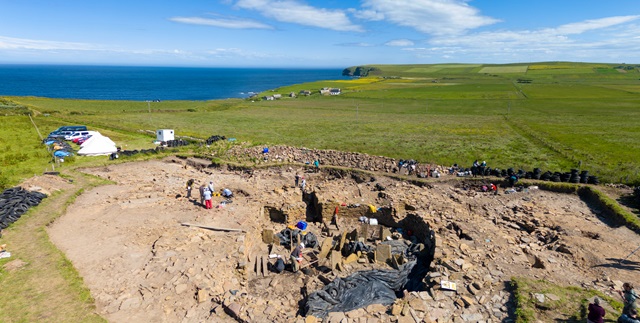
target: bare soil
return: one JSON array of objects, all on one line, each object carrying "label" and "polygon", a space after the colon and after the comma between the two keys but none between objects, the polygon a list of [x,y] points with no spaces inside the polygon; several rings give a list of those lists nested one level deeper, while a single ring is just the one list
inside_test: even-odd
[{"label": "bare soil", "polygon": [[[620,265],[619,261],[640,245],[640,236],[624,227],[612,227],[578,196],[531,189],[510,194],[496,195],[480,192],[477,186],[443,177],[423,187],[379,175],[374,180],[358,183],[348,176],[340,178],[327,172],[305,173],[303,168],[284,167],[251,170],[193,167],[199,163],[172,157],[165,160],[118,164],[84,171],[117,182],[87,191],[47,230],[51,239],[74,264],[95,298],[98,313],[112,322],[149,321],[168,322],[213,320],[218,322],[235,321],[229,314],[254,322],[301,320],[299,309],[305,294],[325,286],[314,274],[290,273],[257,276],[248,269],[255,257],[277,252],[288,258],[288,252],[282,249],[269,250],[262,240],[262,229],[283,230],[284,225],[270,221],[263,207],[272,206],[289,213],[289,223],[306,219],[301,190],[293,187],[295,173],[305,176],[308,191],[316,192],[326,208],[341,204],[392,207],[400,218],[410,213],[421,216],[437,234],[436,260],[431,268],[449,280],[459,282],[459,294],[471,296],[472,304],[456,302],[460,296],[438,291],[419,293],[423,302],[411,315],[420,319],[446,321],[458,317],[471,320],[477,314],[488,322],[511,319],[507,282],[513,276],[545,279],[557,284],[593,288],[608,293],[610,287],[622,281],[638,282],[639,254]],[[185,198],[185,184],[189,178],[195,179],[198,186],[212,180],[216,189],[229,188],[236,193],[232,203],[222,205],[223,197],[214,197],[214,209],[207,210],[200,206],[196,188],[191,199]],[[400,318],[385,307],[372,306],[356,315],[376,321],[393,321]],[[180,223],[244,229],[246,233],[220,232],[184,226]],[[380,267],[374,264],[354,264],[335,274],[341,277],[354,271]],[[480,294],[470,295],[466,288],[474,282],[482,286]],[[320,235],[320,224],[310,224],[310,230]],[[384,194],[375,189],[375,183],[385,187]],[[355,314],[347,319],[357,322]]]}]

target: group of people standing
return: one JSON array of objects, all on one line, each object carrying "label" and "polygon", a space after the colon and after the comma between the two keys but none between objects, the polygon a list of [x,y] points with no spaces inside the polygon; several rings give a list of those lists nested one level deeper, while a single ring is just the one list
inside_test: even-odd
[{"label": "group of people standing", "polygon": [[485,174],[485,170],[487,165],[486,161],[481,161],[483,162],[479,163],[478,160],[475,160],[471,168],[472,176],[475,177],[478,175],[484,176]]},{"label": "group of people standing", "polygon": [[[206,208],[204,209],[212,209],[212,198],[214,195],[215,190],[214,189],[214,185],[213,181],[209,181],[208,185],[201,185],[199,188],[200,200],[200,204]],[[194,179],[189,179],[186,184],[187,193],[186,198],[191,198],[193,188],[195,181]],[[231,198],[233,195],[230,189],[225,188],[222,192],[222,196],[226,198]]]}]

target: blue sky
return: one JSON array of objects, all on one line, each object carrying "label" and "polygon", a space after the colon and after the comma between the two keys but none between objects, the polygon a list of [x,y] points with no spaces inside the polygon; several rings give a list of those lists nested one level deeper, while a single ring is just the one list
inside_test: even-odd
[{"label": "blue sky", "polygon": [[543,61],[569,61],[627,63],[640,63],[640,3],[636,0],[548,0],[474,0],[330,0],[326,1],[296,0],[128,0],[0,0],[0,63],[19,63],[238,67],[342,67],[365,64],[498,63],[509,63]]}]

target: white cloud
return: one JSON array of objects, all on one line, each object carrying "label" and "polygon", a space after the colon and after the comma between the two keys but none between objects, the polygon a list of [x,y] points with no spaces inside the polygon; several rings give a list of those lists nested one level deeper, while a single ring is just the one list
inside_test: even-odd
[{"label": "white cloud", "polygon": [[414,42],[410,40],[406,39],[395,39],[397,40],[392,40],[385,43],[386,46],[399,47],[404,47],[413,46],[414,44]]},{"label": "white cloud", "polygon": [[211,26],[224,28],[235,29],[273,29],[273,27],[263,23],[252,20],[239,18],[212,18],[190,17],[173,17],[168,20],[180,23]]},{"label": "white cloud", "polygon": [[352,47],[370,47],[374,46],[373,44],[364,42],[353,42],[351,43],[343,43],[337,44],[337,46]]},{"label": "white cloud", "polygon": [[361,26],[353,24],[343,10],[332,10],[313,7],[295,0],[240,0],[236,2],[236,7],[243,9],[255,10],[264,16],[274,19],[278,21],[340,31],[354,31],[358,32],[363,31]]},{"label": "white cloud", "polygon": [[446,54],[455,57],[474,57],[475,61],[506,62],[520,61],[577,60],[604,61],[616,59],[622,53],[632,53],[640,50],[640,39],[634,37],[640,33],[640,26],[630,23],[640,18],[640,16],[620,16],[584,21],[562,25],[555,28],[547,28],[535,30],[504,31],[491,31],[475,33],[453,37],[437,36],[427,41],[432,47],[410,48],[404,50],[423,55],[431,55]]},{"label": "white cloud", "polygon": [[442,35],[459,34],[471,29],[492,24],[498,22],[498,20],[480,15],[477,9],[468,5],[466,1],[460,0],[363,0],[363,6],[366,10],[375,12],[377,15],[370,13],[367,15],[375,17],[382,16],[387,20],[398,25],[412,28],[423,33],[435,35]]},{"label": "white cloud", "polygon": [[67,42],[55,41],[39,40],[15,38],[10,37],[0,36],[0,49],[16,50],[18,49],[41,50],[96,50],[101,49],[97,46],[92,44],[82,43]]},{"label": "white cloud", "polygon": [[384,14],[380,12],[373,10],[358,10],[351,8],[346,11],[352,14],[357,18],[365,20],[374,21],[380,21],[385,19]]},{"label": "white cloud", "polygon": [[619,16],[609,17],[598,19],[588,20],[581,22],[565,24],[553,30],[559,34],[581,34],[588,31],[609,27],[630,22],[636,20],[640,17],[639,15],[635,15],[631,16]]},{"label": "white cloud", "polygon": [[[468,34],[455,37],[437,37],[430,40],[430,43],[436,45],[465,45],[469,47],[492,47],[498,50],[502,46],[510,47],[513,46],[521,46],[529,48],[539,46],[547,47],[562,46],[583,46],[600,41],[588,41],[579,37],[584,36],[591,36],[588,32],[598,30],[603,34],[596,38],[612,41],[618,40],[622,41],[627,38],[628,33],[620,30],[608,30],[608,28],[635,20],[640,18],[640,16],[625,16],[623,17],[611,17],[562,25],[556,28],[550,28],[535,30],[507,31],[492,31]],[[637,27],[632,29],[637,32]],[[634,26],[627,26],[631,28]]]}]

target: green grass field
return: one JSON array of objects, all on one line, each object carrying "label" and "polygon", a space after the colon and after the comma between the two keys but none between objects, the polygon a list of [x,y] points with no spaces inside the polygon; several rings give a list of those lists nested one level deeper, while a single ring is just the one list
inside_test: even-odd
[{"label": "green grass field", "polygon": [[494,73],[498,74],[503,73],[526,73],[527,71],[528,66],[526,65],[518,65],[514,66],[490,66],[484,67],[480,69],[479,73]]},{"label": "green grass field", "polygon": [[[640,115],[640,73],[631,67],[621,74],[615,65],[561,62],[505,65],[453,64],[421,65],[374,65],[381,70],[381,76],[358,78],[348,81],[320,81],[283,87],[266,91],[260,95],[280,93],[284,98],[274,101],[229,99],[214,101],[167,101],[150,103],[126,101],[65,100],[30,97],[5,98],[4,106],[24,106],[36,111],[35,119],[45,134],[64,123],[85,124],[107,134],[125,149],[150,148],[153,137],[138,131],[173,127],[179,135],[205,138],[216,133],[259,145],[279,144],[354,151],[442,164],[469,164],[476,159],[486,160],[493,167],[539,168],[555,171],[566,171],[579,166],[609,182],[640,183],[640,126],[636,121]],[[3,168],[4,182],[15,183],[22,176],[27,177],[44,169],[48,161],[40,149],[33,127],[24,116],[8,116],[19,130],[4,127],[0,142],[7,142],[0,154],[0,161],[9,166],[14,159],[30,159],[24,166]],[[317,90],[323,87],[340,87],[344,93],[339,96],[321,96]],[[292,98],[286,97],[291,91],[297,94],[302,90],[312,90],[312,96]],[[91,158],[77,158],[76,162],[82,163]],[[27,142],[29,149],[18,153]],[[517,83],[524,78],[531,83]]]}]

